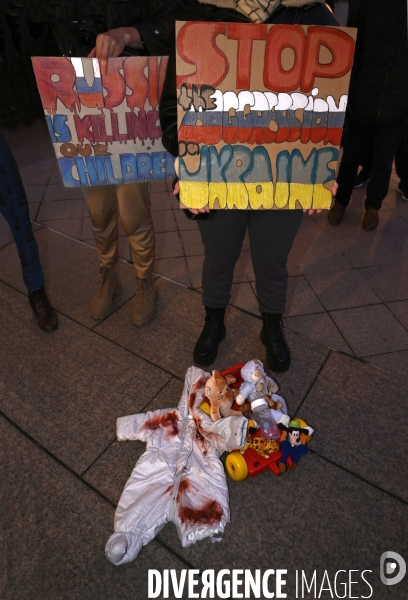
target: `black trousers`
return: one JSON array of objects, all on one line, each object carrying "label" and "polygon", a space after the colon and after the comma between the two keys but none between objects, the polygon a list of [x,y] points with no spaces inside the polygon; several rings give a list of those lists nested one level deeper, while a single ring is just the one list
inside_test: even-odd
[{"label": "black trousers", "polygon": [[395,155],[402,125],[402,122],[394,125],[370,126],[351,125],[349,135],[344,149],[337,179],[339,187],[336,198],[342,205],[347,206],[350,200],[359,166],[371,146],[373,150],[373,158],[371,174],[367,189],[365,204],[366,208],[380,209],[383,200],[387,194],[392,170],[392,165]]},{"label": "black trousers", "polygon": [[247,227],[249,232],[251,256],[255,275],[256,289],[260,312],[283,314],[285,309],[288,273],[286,266],[289,253],[302,220],[303,212],[299,210],[217,210],[210,221],[197,221],[205,251],[202,277],[203,305],[213,308],[225,308],[229,302],[235,264],[239,257]]}]

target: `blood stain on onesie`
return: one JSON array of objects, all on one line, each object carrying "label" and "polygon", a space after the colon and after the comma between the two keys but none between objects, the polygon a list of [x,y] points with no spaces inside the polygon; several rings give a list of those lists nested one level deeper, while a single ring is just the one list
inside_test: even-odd
[{"label": "blood stain on onesie", "polygon": [[173,488],[173,484],[169,485],[163,493],[162,495],[164,495],[171,491]]},{"label": "blood stain on onesie", "polygon": [[200,448],[204,457],[208,454],[209,444],[198,429],[196,429],[196,433],[195,435],[197,443]]},{"label": "blood stain on onesie", "polygon": [[179,432],[179,418],[175,410],[168,413],[153,416],[151,419],[147,420],[143,426],[143,429],[150,430],[154,431],[161,427],[166,430],[166,437],[171,438],[169,437],[176,436]]},{"label": "blood stain on onesie", "polygon": [[207,381],[207,377],[202,376],[194,385],[191,390],[189,397],[188,404],[188,408],[192,411],[193,411],[195,403],[197,393],[201,387],[202,389]]},{"label": "blood stain on onesie", "polygon": [[215,500],[209,499],[199,508],[194,508],[187,506],[182,506],[181,500],[183,492],[193,487],[198,493],[198,489],[186,478],[182,478],[179,484],[179,488],[177,496],[178,514],[181,521],[186,524],[204,523],[210,525],[214,525],[219,523],[223,514],[223,510],[219,502]]}]

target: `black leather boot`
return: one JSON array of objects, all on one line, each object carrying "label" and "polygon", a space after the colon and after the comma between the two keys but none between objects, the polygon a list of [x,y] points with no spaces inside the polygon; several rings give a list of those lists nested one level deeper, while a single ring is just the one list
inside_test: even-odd
[{"label": "black leather boot", "polygon": [[29,301],[40,328],[46,332],[52,332],[58,328],[58,317],[56,312],[51,305],[46,294],[44,286],[41,289],[33,291],[28,291]]},{"label": "black leather boot", "polygon": [[281,326],[281,319],[282,315],[278,314],[262,313],[263,325],[261,332],[260,338],[266,349],[267,364],[274,372],[283,372],[289,369],[291,360],[290,351],[286,343]]},{"label": "black leather boot", "polygon": [[225,308],[213,308],[205,307],[206,313],[204,328],[195,346],[193,356],[194,362],[199,365],[206,366],[211,364],[216,359],[219,343],[225,338],[226,332],[224,321]]}]

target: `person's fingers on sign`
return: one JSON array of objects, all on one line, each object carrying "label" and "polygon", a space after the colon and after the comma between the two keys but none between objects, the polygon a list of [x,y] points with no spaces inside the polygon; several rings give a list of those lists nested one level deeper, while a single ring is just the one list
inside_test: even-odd
[{"label": "person's fingers on sign", "polygon": [[110,58],[114,58],[120,56],[123,52],[126,46],[138,49],[142,49],[143,45],[140,34],[136,28],[132,27],[120,27],[122,28],[113,29],[98,35],[96,39],[96,47],[89,53],[88,57],[95,57],[103,59]]}]

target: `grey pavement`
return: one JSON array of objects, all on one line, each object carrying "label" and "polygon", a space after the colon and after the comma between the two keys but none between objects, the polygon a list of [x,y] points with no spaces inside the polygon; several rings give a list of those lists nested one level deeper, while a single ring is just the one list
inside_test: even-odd
[{"label": "grey pavement", "polygon": [[[300,416],[316,429],[308,454],[294,471],[278,478],[269,473],[241,482],[229,481],[231,516],[222,543],[212,544],[209,539],[183,550],[173,525],[167,525],[132,564],[114,568],[104,557],[104,546],[113,530],[114,511],[124,485],[145,446],[140,442],[116,442],[114,421],[120,416],[178,404],[186,370],[192,363],[192,349],[203,322],[200,273],[204,253],[195,223],[185,221],[165,183],[152,186],[152,204],[158,244],[157,264],[158,316],[150,325],[137,329],[130,323],[135,281],[127,239],[121,231],[120,291],[110,316],[97,323],[90,318],[89,305],[97,283],[98,265],[89,218],[81,193],[64,188],[43,121],[7,133],[25,184],[51,300],[59,314],[60,327],[53,335],[43,334],[35,324],[22,280],[16,250],[5,221],[0,218],[0,600],[146,600],[148,569],[246,569],[287,569],[287,598],[371,597],[377,600],[405,600],[408,596],[407,578],[393,587],[380,583],[380,557],[384,551],[396,551],[408,561],[408,499],[406,445],[408,358],[408,207],[397,190],[398,179],[394,173],[376,232],[365,233],[360,225],[365,188],[356,190],[342,226],[331,228],[325,214],[305,216],[289,260],[289,296],[284,322],[293,357],[292,369],[276,378],[293,416]],[[254,357],[265,358],[247,239],[236,269],[231,303],[227,313],[227,334],[213,368],[221,369]],[[295,594],[295,571],[304,571],[309,581],[316,569],[319,596]],[[338,582],[347,580],[348,574],[338,576],[337,597],[321,582],[326,570],[333,588],[334,575],[340,570],[352,571],[347,597]],[[373,590],[360,578],[363,570]]]}]

